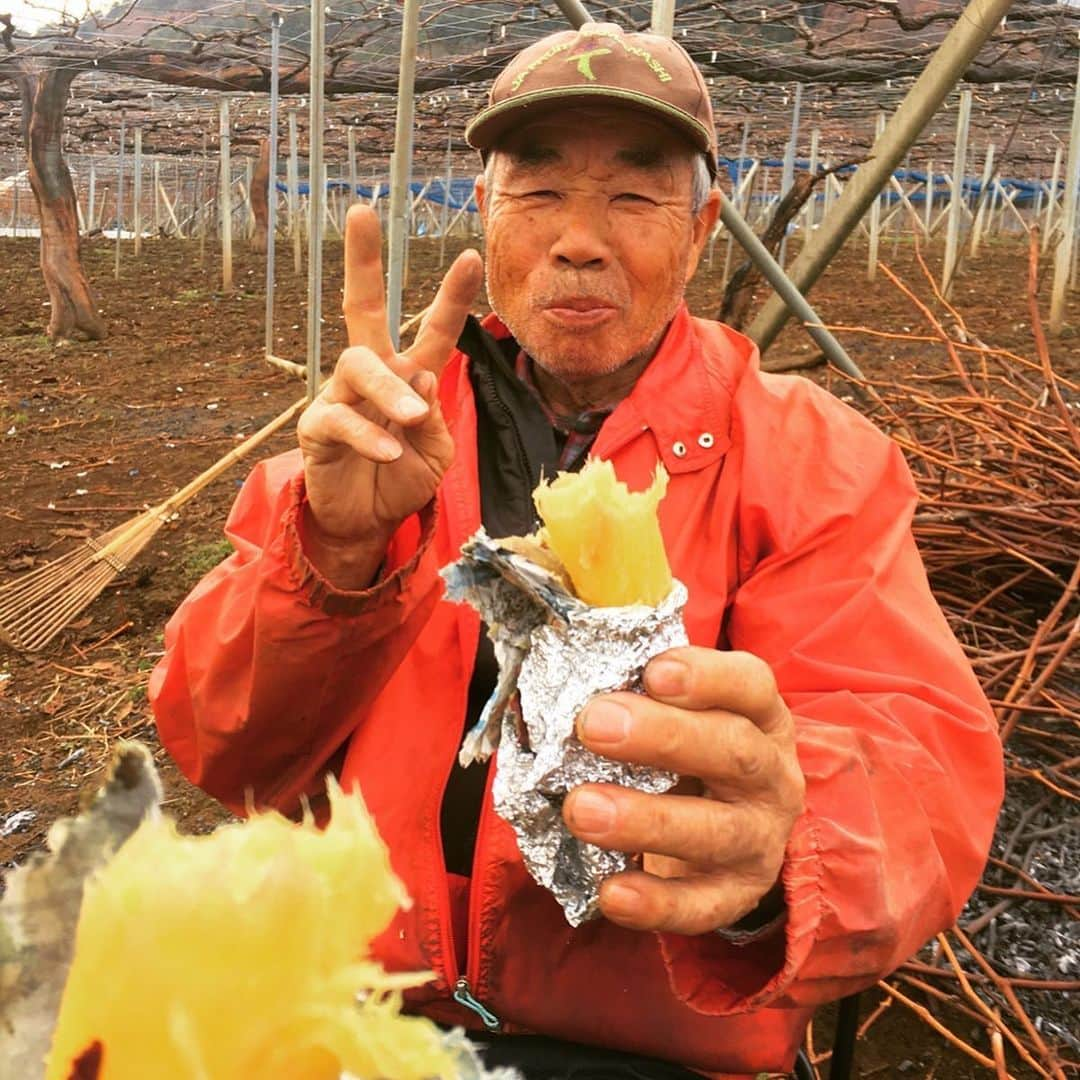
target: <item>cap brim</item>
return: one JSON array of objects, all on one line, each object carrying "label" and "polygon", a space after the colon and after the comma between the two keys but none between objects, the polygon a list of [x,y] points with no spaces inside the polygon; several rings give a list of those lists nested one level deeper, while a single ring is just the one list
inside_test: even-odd
[{"label": "cap brim", "polygon": [[552,111],[575,104],[595,104],[599,99],[652,114],[658,119],[681,134],[706,157],[711,175],[716,176],[716,166],[713,136],[702,123],[679,108],[649,96],[620,88],[600,84],[596,85],[546,89],[519,95],[484,109],[466,126],[465,137],[470,146],[481,151],[491,149],[508,132],[528,121]]}]

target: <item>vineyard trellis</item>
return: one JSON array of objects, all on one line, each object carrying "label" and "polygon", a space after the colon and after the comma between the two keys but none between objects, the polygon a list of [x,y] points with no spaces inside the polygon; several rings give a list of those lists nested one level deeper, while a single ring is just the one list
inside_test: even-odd
[{"label": "vineyard trellis", "polygon": [[[101,336],[106,330],[79,264],[77,200],[62,153],[115,144],[119,112],[149,153],[196,157],[221,93],[233,94],[232,148],[253,147],[266,135],[272,13],[281,16],[280,91],[286,100],[310,90],[308,4],[257,5],[237,0],[194,0],[179,7],[156,0],[130,0],[103,13],[87,11],[30,34],[11,16],[0,16],[0,87],[14,84],[15,93],[0,94],[0,151],[21,142],[28,155],[28,178],[41,222],[44,274],[50,297],[50,336]],[[775,107],[804,83],[803,118],[839,156],[870,140],[863,120],[899,101],[962,10],[960,4],[885,4],[854,0],[808,7],[785,0],[694,0],[677,5],[676,35],[709,76],[721,126],[735,131],[746,115],[780,117],[787,109]],[[497,69],[524,43],[563,24],[559,6],[508,0],[427,0],[421,6],[415,85],[414,169],[431,169],[450,132],[453,149],[464,158],[463,123]],[[327,156],[339,160],[351,132],[363,168],[375,162],[384,171],[395,110],[387,98],[397,87],[401,8],[378,0],[349,0],[328,8],[326,30]],[[1008,18],[963,72],[968,84],[982,90],[977,128],[991,131],[1022,105],[1034,121],[1060,126],[1069,102],[1059,92],[1074,80],[1079,9],[1051,1],[1013,4]],[[649,25],[651,4],[594,3],[591,15],[637,28]],[[1041,164],[1049,151],[1032,122],[1012,154],[1013,165]],[[768,120],[755,135],[762,155],[779,149],[790,131],[769,130]]]}]

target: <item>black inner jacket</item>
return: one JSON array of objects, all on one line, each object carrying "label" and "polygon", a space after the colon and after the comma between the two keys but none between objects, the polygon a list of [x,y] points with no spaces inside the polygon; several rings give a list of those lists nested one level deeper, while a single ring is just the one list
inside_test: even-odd
[{"label": "black inner jacket", "polygon": [[[552,477],[556,472],[564,438],[552,427],[538,402],[514,372],[518,346],[513,339],[496,340],[470,315],[457,345],[470,359],[470,377],[477,411],[477,442],[482,523],[491,537],[531,533],[538,523],[531,495],[542,475]],[[596,1047],[588,1047],[539,1036],[496,1037],[487,1042],[485,1057],[487,1065],[514,1065],[527,1080],[593,1080],[700,1080],[700,1076],[674,1064]],[[489,765],[474,764],[464,769],[455,760],[441,806],[441,832],[447,871],[470,877],[477,829]],[[492,645],[482,625],[462,736],[475,724],[496,683],[497,668]]]}]

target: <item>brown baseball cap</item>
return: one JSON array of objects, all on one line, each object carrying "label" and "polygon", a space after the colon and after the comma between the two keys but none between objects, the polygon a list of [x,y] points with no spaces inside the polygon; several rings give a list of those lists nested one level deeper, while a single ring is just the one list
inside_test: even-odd
[{"label": "brown baseball cap", "polygon": [[487,107],[468,124],[465,135],[469,145],[481,151],[493,148],[504,134],[533,117],[569,105],[605,102],[646,112],[678,131],[706,156],[711,176],[716,174],[716,139],[712,108],[704,78],[687,52],[671,39],[660,35],[624,31],[613,23],[586,23],[579,29],[559,32],[541,39],[518,53],[494,81]]}]

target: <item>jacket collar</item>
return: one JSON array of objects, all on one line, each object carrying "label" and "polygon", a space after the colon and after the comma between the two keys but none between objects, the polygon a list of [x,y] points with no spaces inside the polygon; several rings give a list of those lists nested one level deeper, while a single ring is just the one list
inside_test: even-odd
[{"label": "jacket collar", "polygon": [[[670,475],[693,471],[716,462],[730,446],[731,399],[738,367],[733,332],[716,324],[704,324],[692,318],[684,301],[670,324],[655,357],[601,428],[593,449],[598,456],[607,457],[644,430],[653,431],[659,456]],[[483,319],[482,327],[499,341],[510,337],[509,331],[494,313]],[[705,328],[720,330],[720,335],[708,334],[708,349],[702,339]],[[752,359],[753,345],[734,334],[746,347],[747,359]]]}]

